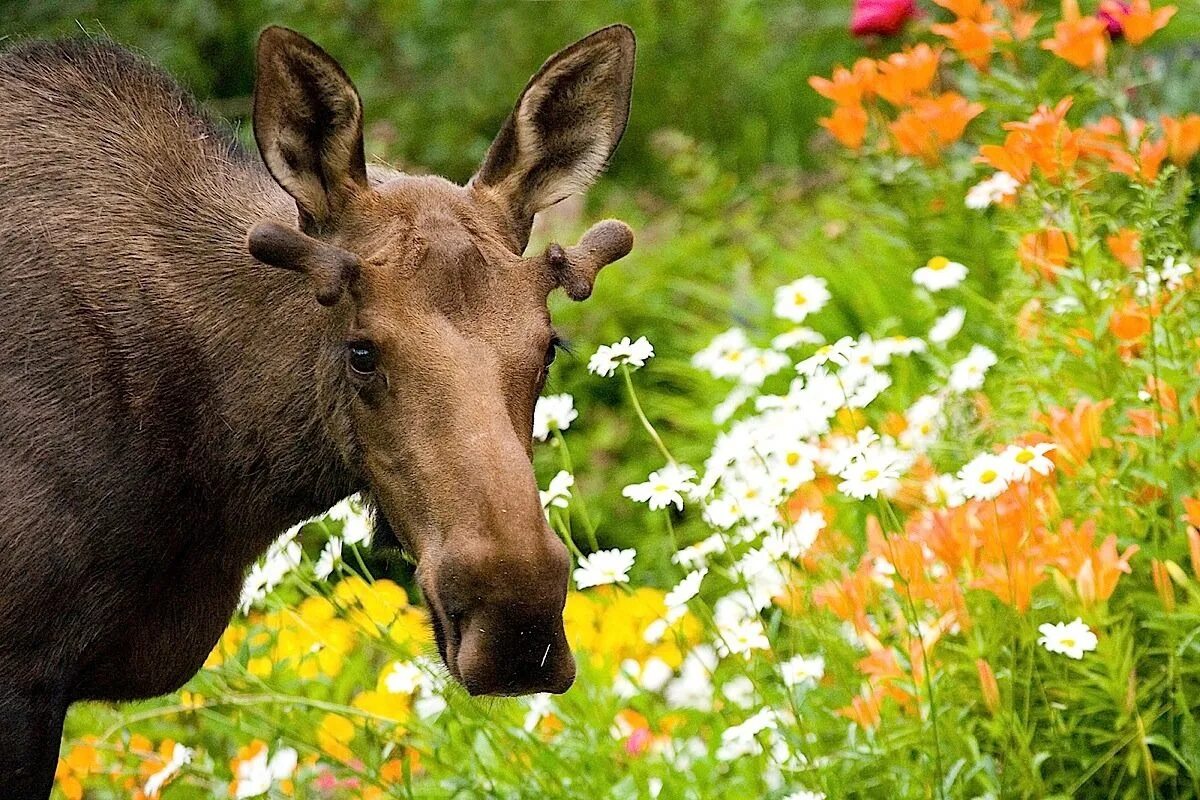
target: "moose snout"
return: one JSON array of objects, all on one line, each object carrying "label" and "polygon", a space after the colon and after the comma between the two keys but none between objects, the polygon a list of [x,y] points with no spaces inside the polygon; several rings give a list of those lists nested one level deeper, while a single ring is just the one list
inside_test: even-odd
[{"label": "moose snout", "polygon": [[464,618],[461,630],[461,640],[456,664],[460,680],[471,695],[519,695],[541,692],[564,693],[574,682],[576,666],[565,636],[561,611],[546,613],[513,612],[509,609],[487,609]]},{"label": "moose snout", "polygon": [[510,541],[507,548],[491,537],[458,548],[440,564],[435,584],[437,600],[447,641],[442,654],[451,672],[471,695],[520,695],[540,692],[563,693],[573,684],[576,667],[564,630],[563,616],[570,562],[565,546],[546,528],[533,534],[533,543],[523,547]]}]

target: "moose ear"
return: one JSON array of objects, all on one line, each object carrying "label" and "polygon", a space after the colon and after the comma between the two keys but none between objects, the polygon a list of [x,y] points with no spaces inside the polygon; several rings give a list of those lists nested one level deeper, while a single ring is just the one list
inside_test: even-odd
[{"label": "moose ear", "polygon": [[361,264],[357,256],[341,248],[311,237],[302,232],[270,220],[257,223],[248,234],[247,247],[252,256],[265,264],[303,273],[313,282],[316,299],[323,306],[335,305],[360,272]]},{"label": "moose ear", "polygon": [[631,28],[619,24],[603,28],[552,56],[528,83],[492,145],[471,184],[493,189],[520,227],[522,241],[527,237],[534,213],[590,186],[603,170],[624,133],[629,113],[635,54],[635,39]]},{"label": "moose ear", "polygon": [[367,187],[362,128],[362,104],[355,88],[339,64],[309,39],[289,29],[275,26],[266,28],[259,37],[253,115],[254,135],[266,167],[277,182],[297,201],[301,230],[315,235],[337,219],[350,197]]}]

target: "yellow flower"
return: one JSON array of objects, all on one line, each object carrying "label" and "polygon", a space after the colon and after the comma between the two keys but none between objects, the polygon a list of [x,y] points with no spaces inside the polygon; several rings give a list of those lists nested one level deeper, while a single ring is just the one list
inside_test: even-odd
[{"label": "yellow flower", "polygon": [[317,743],[326,754],[335,759],[344,762],[350,762],[354,756],[348,745],[354,737],[356,730],[354,723],[341,715],[331,713],[324,716],[317,730]]}]

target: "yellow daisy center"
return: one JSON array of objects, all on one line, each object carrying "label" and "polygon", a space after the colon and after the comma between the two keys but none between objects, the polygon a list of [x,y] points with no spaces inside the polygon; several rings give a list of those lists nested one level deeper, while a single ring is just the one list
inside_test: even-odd
[{"label": "yellow daisy center", "polygon": [[949,266],[950,262],[946,257],[941,256],[937,256],[932,258],[928,261],[926,266],[930,269],[936,271],[942,270]]},{"label": "yellow daisy center", "polygon": [[1021,450],[1015,457],[1015,461],[1020,464],[1026,464],[1033,460],[1035,456],[1033,452],[1029,450]]},{"label": "yellow daisy center", "polygon": [[879,471],[874,469],[870,469],[865,471],[863,476],[865,480],[873,480],[879,477]]},{"label": "yellow daisy center", "polygon": [[998,478],[998,474],[995,470],[987,469],[982,472],[979,477],[980,483],[986,484],[994,481]]},{"label": "yellow daisy center", "polygon": [[795,305],[803,305],[807,303],[807,299],[806,295],[801,292],[795,292],[794,294],[793,301]]},{"label": "yellow daisy center", "polygon": [[796,466],[799,462],[800,458],[799,454],[795,452],[790,452],[786,457],[786,462],[788,466]]}]

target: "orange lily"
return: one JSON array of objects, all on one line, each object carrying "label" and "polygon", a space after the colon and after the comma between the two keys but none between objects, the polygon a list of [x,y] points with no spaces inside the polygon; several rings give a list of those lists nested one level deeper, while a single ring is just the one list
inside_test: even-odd
[{"label": "orange lily", "polygon": [[1101,421],[1103,413],[1113,404],[1113,400],[1094,401],[1082,399],[1070,410],[1060,407],[1051,408],[1048,413],[1036,415],[1036,420],[1048,428],[1062,458],[1056,465],[1067,475],[1072,476],[1086,462],[1097,445],[1108,446],[1112,442],[1101,434]]},{"label": "orange lily", "polygon": [[1041,43],[1041,47],[1081,69],[1090,68],[1098,68],[1106,61],[1108,45],[1107,28],[1105,22],[1096,17],[1081,15],[1077,0],[1062,0],[1062,19],[1055,24],[1054,37]]},{"label": "orange lily", "polygon": [[1140,266],[1142,262],[1140,235],[1138,231],[1128,228],[1123,228],[1104,239],[1109,250],[1116,259],[1127,268],[1134,269]]},{"label": "orange lily", "polygon": [[1161,122],[1167,144],[1168,155],[1172,162],[1178,166],[1182,166],[1188,163],[1200,150],[1200,114],[1193,113],[1181,118],[1162,117]]},{"label": "orange lily", "polygon": [[948,92],[934,97],[913,99],[912,108],[901,113],[889,128],[896,140],[897,149],[904,154],[918,156],[931,163],[936,162],[941,151],[961,138],[967,124],[985,109],[981,104],[968,102],[963,96],[953,92]]},{"label": "orange lily", "polygon": [[1011,36],[999,28],[998,24],[991,20],[990,12],[982,18],[961,17],[952,23],[931,25],[931,32],[946,38],[954,50],[965,60],[981,71],[987,70],[998,41],[1011,41]]},{"label": "orange lily", "polygon": [[904,105],[914,96],[922,93],[929,89],[936,74],[942,50],[923,43],[912,48],[892,55],[885,61],[878,62],[878,74],[875,86],[877,94],[896,106]]},{"label": "orange lily", "polygon": [[848,148],[856,150],[860,148],[865,140],[868,118],[866,111],[862,106],[843,106],[839,105],[834,110],[830,117],[820,119],[819,124],[827,130],[839,143]]},{"label": "orange lily", "polygon": [[1024,268],[1031,273],[1036,272],[1048,281],[1055,282],[1059,273],[1068,263],[1073,243],[1066,232],[1058,228],[1050,227],[1042,230],[1028,233],[1021,237],[1017,250],[1018,259]]}]

